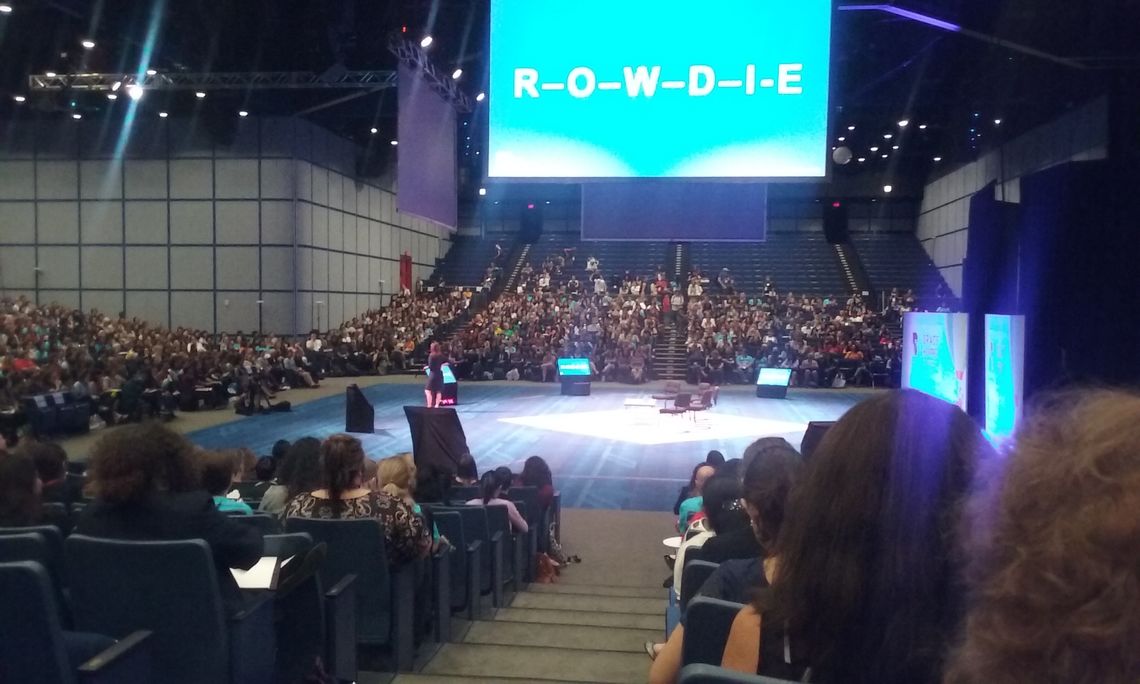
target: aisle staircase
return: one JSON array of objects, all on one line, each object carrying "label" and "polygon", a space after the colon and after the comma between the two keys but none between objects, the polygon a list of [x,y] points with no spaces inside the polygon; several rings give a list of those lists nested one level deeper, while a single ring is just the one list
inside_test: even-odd
[{"label": "aisle staircase", "polygon": [[658,337],[654,351],[653,367],[655,379],[662,380],[684,380],[686,376],[687,364],[687,351],[685,345],[688,331],[672,322],[663,322],[659,329]]},{"label": "aisle staircase", "polygon": [[[418,673],[396,675],[394,684],[442,684],[462,681],[486,684],[497,682],[607,682],[620,683],[645,681],[650,663],[643,649],[643,641],[663,639],[665,594],[659,583],[668,572],[661,560],[660,539],[670,534],[672,518],[668,514],[603,510],[565,511],[563,541],[567,552],[582,555],[583,563],[566,568],[556,584],[532,584],[522,590],[490,619],[474,621],[455,643],[444,644]],[[382,680],[361,676],[361,684]]]}]

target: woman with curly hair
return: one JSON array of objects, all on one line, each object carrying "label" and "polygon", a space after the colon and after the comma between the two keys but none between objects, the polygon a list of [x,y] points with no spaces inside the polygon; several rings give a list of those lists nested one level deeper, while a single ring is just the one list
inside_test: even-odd
[{"label": "woman with curly hair", "polygon": [[994,452],[971,419],[956,406],[910,389],[882,394],[854,406],[827,432],[796,487],[789,494],[786,514],[772,553],[780,560],[769,589],[762,591],[735,618],[721,664],[735,670],[798,681],[810,669],[810,681],[828,684],[932,684],[941,680],[946,650],[965,612],[960,587],[963,562],[959,546],[962,504],[973,486],[979,465],[991,459]]},{"label": "woman with curly hair", "polygon": [[1019,432],[1003,471],[969,507],[970,524],[968,582],[970,601],[962,641],[951,656],[945,684],[1008,684],[1027,682],[1038,684],[1122,684],[1140,681],[1140,425],[1140,396],[1104,390],[1056,397],[1029,416]]}]

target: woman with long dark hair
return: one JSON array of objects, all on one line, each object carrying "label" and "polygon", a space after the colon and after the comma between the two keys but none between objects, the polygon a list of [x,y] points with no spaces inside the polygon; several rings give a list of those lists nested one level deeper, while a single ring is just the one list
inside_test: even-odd
[{"label": "woman with long dark hair", "polygon": [[427,368],[428,376],[425,391],[426,407],[435,408],[439,406],[442,398],[443,383],[443,372],[442,368],[448,359],[447,355],[442,353],[440,344],[436,342],[431,342]]},{"label": "woman with long dark hair", "polygon": [[388,560],[391,565],[398,565],[426,555],[430,548],[431,538],[423,521],[404,500],[383,492],[375,492],[365,486],[365,455],[360,441],[348,435],[339,434],[329,437],[321,446],[321,488],[293,497],[285,507],[284,517],[295,517],[329,519],[368,518],[379,520],[385,535]]},{"label": "woman with long dark hair", "polygon": [[259,505],[259,510],[270,514],[279,515],[283,512],[288,501],[297,495],[317,489],[321,483],[321,465],[320,461],[321,441],[313,437],[303,437],[290,445],[279,467],[275,483],[268,488]]},{"label": "woman with long dark hair", "polygon": [[480,480],[480,498],[468,500],[466,505],[490,505],[503,506],[507,508],[512,527],[516,532],[525,533],[529,530],[527,522],[519,512],[514,503],[501,497],[504,483],[501,476],[494,471],[487,471]]},{"label": "woman with long dark hair", "polygon": [[946,651],[963,615],[961,532],[961,509],[981,463],[992,460],[993,451],[974,422],[956,406],[909,389],[883,394],[854,406],[825,434],[800,483],[792,492],[774,551],[779,563],[769,592],[762,592],[736,617],[724,653],[724,667],[797,681],[810,668],[812,681],[828,684],[932,684],[941,678]]}]

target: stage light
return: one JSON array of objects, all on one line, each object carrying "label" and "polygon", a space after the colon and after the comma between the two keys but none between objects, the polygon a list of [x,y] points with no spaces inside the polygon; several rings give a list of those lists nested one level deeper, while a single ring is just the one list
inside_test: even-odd
[{"label": "stage light", "polygon": [[6,4],[0,4],[0,13],[7,14],[12,13],[13,9],[11,5],[4,3]]},{"label": "stage light", "polygon": [[893,186],[888,184],[889,185],[884,185],[883,188],[884,193],[891,193],[893,190]]},{"label": "stage light", "polygon": [[883,138],[889,140],[893,138],[893,134],[889,133],[887,133],[883,135]]},{"label": "stage light", "polygon": [[878,146],[874,146],[869,148],[872,153],[880,151]]},{"label": "stage light", "polygon": [[15,95],[13,98],[15,102],[19,103],[23,103],[26,101],[26,97],[22,95]]},{"label": "stage light", "polygon": [[143,97],[144,93],[144,89],[140,86],[136,84],[133,84],[128,86],[126,90],[128,95],[132,100],[137,101]]},{"label": "stage light", "polygon": [[239,117],[243,117],[243,118],[248,116],[248,111],[244,110],[240,110],[238,113]]},{"label": "stage light", "polygon": [[477,94],[476,98],[475,98],[477,102],[483,102],[486,96],[485,93],[481,92]]},{"label": "stage light", "polygon": [[893,150],[897,150],[899,149],[899,145],[893,145],[892,148]]},{"label": "stage light", "polygon": [[838,138],[838,142],[845,142],[846,138],[845,136],[841,136]]},{"label": "stage light", "polygon": [[552,202],[548,200],[546,201],[545,202],[546,205],[550,205],[551,203]]},{"label": "stage light", "polygon": [[535,207],[536,206],[532,203],[528,203],[527,208],[529,210],[533,210]]},{"label": "stage light", "polygon": [[452,74],[452,80],[459,80],[463,74],[463,70],[460,68],[456,68]]},{"label": "stage light", "polygon": [[82,115],[78,113],[74,113],[71,115],[74,120],[78,120],[82,119]]},{"label": "stage light", "polygon": [[897,123],[900,128],[904,128],[908,126],[910,122],[908,119],[902,119],[904,120],[899,120]]},{"label": "stage light", "polygon": [[378,128],[374,127],[370,128],[370,133],[373,134],[377,134],[378,132]]},{"label": "stage light", "polygon": [[834,208],[841,208],[841,202],[835,200],[832,204],[833,209]]},{"label": "stage light", "polygon": [[154,76],[158,74],[157,70],[153,69],[147,69],[145,72],[147,76]]},{"label": "stage light", "polygon": [[122,85],[122,81],[116,81],[112,83],[111,88],[112,92],[116,92],[120,89]]},{"label": "stage light", "polygon": [[885,154],[887,153],[881,155],[882,160],[883,159],[887,159],[889,156],[889,154]]},{"label": "stage light", "polygon": [[994,125],[996,126],[1000,126],[1002,122],[1003,121],[999,118],[1000,119],[994,119]]},{"label": "stage light", "polygon": [[117,100],[118,96],[114,93],[110,93],[108,94],[107,95],[107,99],[113,101]]},{"label": "stage light", "polygon": [[487,192],[486,188],[483,187],[479,188],[478,193],[481,196],[486,196]]},{"label": "stage light", "polygon": [[206,93],[202,91],[197,91],[195,94],[196,98],[200,99],[204,99],[206,97]]},{"label": "stage light", "polygon": [[942,157],[940,156],[936,156],[932,158],[934,162],[940,162],[942,161]]},{"label": "stage light", "polygon": [[164,119],[168,117],[168,113],[164,111],[163,112],[159,112],[158,116]]},{"label": "stage light", "polygon": [[85,49],[94,49],[96,45],[95,42],[89,39],[81,40],[81,46]]},{"label": "stage light", "polygon": [[862,163],[866,161],[866,157],[860,157],[856,160],[860,163]]},{"label": "stage light", "polygon": [[848,131],[853,131],[856,129],[855,125],[849,125],[847,128]]},{"label": "stage light", "polygon": [[917,127],[921,130],[926,130],[928,127],[928,125],[924,123],[925,124],[921,124]]},{"label": "stage light", "polygon": [[46,73],[45,71],[45,76],[49,78],[54,78],[57,76],[56,72],[51,71],[47,71]]},{"label": "stage light", "polygon": [[420,41],[421,48],[427,49],[433,42],[432,36],[428,35]]},{"label": "stage light", "polygon": [[398,140],[394,139],[390,141],[390,145],[394,146],[398,146],[399,143]]}]

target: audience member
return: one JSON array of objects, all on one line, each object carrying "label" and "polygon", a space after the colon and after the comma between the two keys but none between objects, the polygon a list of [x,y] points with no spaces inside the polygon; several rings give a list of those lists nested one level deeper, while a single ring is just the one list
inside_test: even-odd
[{"label": "audience member", "polygon": [[80,501],[83,496],[80,483],[76,480],[68,480],[67,475],[68,458],[65,451],[58,443],[38,441],[24,441],[17,450],[33,458],[42,486],[42,501],[46,503],[62,503],[68,505]]},{"label": "audience member", "polygon": [[37,472],[36,465],[31,456],[18,452],[7,453],[0,450],[0,527],[23,527],[40,524],[42,512],[41,497],[42,484]]},{"label": "audience member", "polygon": [[536,455],[526,459],[522,471],[515,481],[519,486],[534,487],[537,493],[536,499],[538,504],[538,510],[535,519],[541,520],[552,504],[555,492],[552,481],[552,474],[549,466],[543,458]]},{"label": "audience member", "polygon": [[1140,657],[1135,646],[1140,638],[1140,520],[1135,513],[1140,507],[1140,396],[1113,391],[1058,396],[1027,417],[1007,458],[968,509],[967,544],[967,586],[970,599],[962,639],[949,658],[944,684],[1010,684],[1030,681],[1039,684],[1121,684],[1140,681]]},{"label": "audience member", "polygon": [[198,457],[198,469],[202,487],[211,495],[217,509],[224,513],[253,514],[252,508],[239,498],[235,499],[228,498],[227,494],[239,479],[239,455],[233,451],[200,451]]},{"label": "audience member", "polygon": [[271,485],[265,491],[259,504],[259,511],[276,515],[282,514],[288,501],[299,494],[319,488],[321,480],[320,451],[320,440],[312,437],[303,437],[289,446],[277,470],[277,476]]},{"label": "audience member", "polygon": [[525,533],[530,530],[526,520],[522,517],[514,503],[502,497],[503,485],[503,480],[500,474],[494,470],[484,474],[480,481],[481,497],[467,501],[467,505],[487,505],[506,506],[512,529],[516,532]]},{"label": "audience member", "polygon": [[262,535],[253,527],[232,520],[217,510],[211,495],[201,489],[194,463],[194,448],[187,439],[156,423],[145,423],[120,428],[101,437],[90,454],[88,478],[94,501],[86,507],[76,526],[76,532],[90,536],[130,540],[164,540],[203,539],[210,546],[224,600],[232,609],[241,605],[240,593],[228,568],[249,569],[261,558],[263,547]]},{"label": "audience member", "polygon": [[702,493],[705,482],[715,474],[716,470],[713,466],[706,464],[701,464],[694,469],[690,488],[688,492],[689,496],[678,507],[678,529],[681,534],[685,535],[692,518],[700,513],[703,505]]},{"label": "audience member", "polygon": [[828,432],[791,496],[774,552],[780,562],[769,592],[760,593],[736,618],[724,652],[724,667],[798,681],[810,667],[812,681],[905,683],[938,681],[947,648],[962,615],[959,537],[961,500],[970,492],[978,466],[993,454],[977,426],[958,407],[915,391],[905,390],[880,395],[856,405]]},{"label": "audience member", "polygon": [[699,549],[708,541],[723,533],[739,530],[748,531],[747,517],[741,507],[741,483],[739,478],[722,470],[715,473],[704,485],[702,499],[702,510],[704,516],[690,524],[688,532],[677,552],[674,566],[673,591],[677,598],[681,596],[684,565],[687,554],[690,550]]},{"label": "audience member", "polygon": [[463,453],[457,464],[457,470],[454,479],[456,484],[462,486],[469,486],[478,484],[479,480],[479,475],[476,463],[473,457],[470,453]]},{"label": "audience member", "polygon": [[365,486],[365,456],[360,441],[348,435],[338,434],[327,438],[321,445],[322,488],[294,496],[286,505],[283,517],[296,517],[330,519],[366,518],[379,520],[385,536],[388,560],[391,565],[400,565],[426,555],[431,547],[431,537],[422,520],[404,500],[383,492],[375,492]]}]

